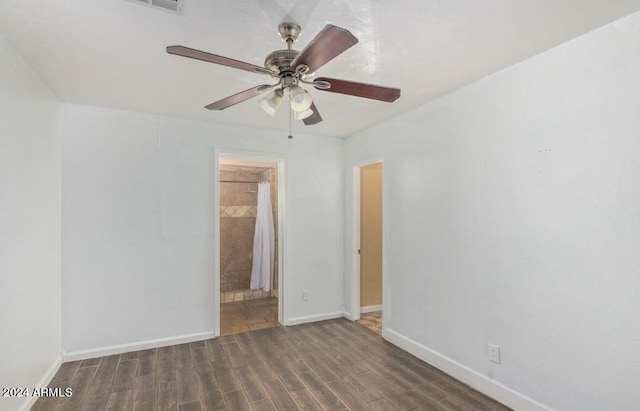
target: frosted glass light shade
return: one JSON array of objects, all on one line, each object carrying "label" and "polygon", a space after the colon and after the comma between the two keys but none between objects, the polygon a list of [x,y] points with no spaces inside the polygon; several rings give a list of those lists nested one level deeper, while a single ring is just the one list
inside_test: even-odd
[{"label": "frosted glass light shade", "polygon": [[307,118],[313,114],[314,112],[310,108],[306,110],[301,112],[296,112],[294,111],[296,120],[302,120]]},{"label": "frosted glass light shade", "polygon": [[262,99],[257,102],[263,110],[267,113],[273,117],[275,114],[282,101],[283,93],[284,92],[280,89],[269,92],[263,99]]},{"label": "frosted glass light shade", "polygon": [[291,100],[291,107],[294,111],[299,112],[303,112],[310,108],[312,104],[312,100],[308,92],[299,86],[295,85],[290,88],[289,93]]}]

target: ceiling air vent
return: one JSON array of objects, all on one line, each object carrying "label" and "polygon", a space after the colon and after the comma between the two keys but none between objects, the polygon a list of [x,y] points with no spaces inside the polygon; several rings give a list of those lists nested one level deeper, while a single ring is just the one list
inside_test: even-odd
[{"label": "ceiling air vent", "polygon": [[153,7],[162,9],[180,14],[182,14],[184,0],[131,0],[136,2],[145,4]]}]

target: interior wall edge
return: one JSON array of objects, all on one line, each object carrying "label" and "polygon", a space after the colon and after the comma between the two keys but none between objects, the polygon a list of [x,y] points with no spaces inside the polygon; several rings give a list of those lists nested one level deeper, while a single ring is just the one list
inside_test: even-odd
[{"label": "interior wall edge", "polygon": [[356,320],[351,313],[345,310],[342,314],[343,314],[343,317],[350,321],[356,321]]},{"label": "interior wall edge", "polygon": [[[14,47],[9,38],[0,34],[0,130],[0,186],[2,190],[0,204],[0,308],[0,355],[2,362],[0,377],[3,387],[37,387],[54,374],[60,356],[61,296],[61,172],[60,101],[36,72]],[[25,398],[8,397],[0,399],[0,409],[29,409]]]},{"label": "interior wall edge", "polygon": [[383,307],[382,304],[377,304],[379,305],[374,305],[362,307],[360,309],[360,313],[362,314],[374,312],[381,311]]},{"label": "interior wall edge", "polygon": [[63,352],[62,359],[64,363],[73,361],[89,359],[112,355],[157,348],[168,346],[200,341],[215,338],[214,331],[206,331],[206,332],[169,337],[143,341],[90,349],[68,352]]},{"label": "interior wall edge", "polygon": [[[54,361],[49,369],[45,373],[41,379],[35,387],[47,387],[63,363],[63,357],[61,352],[60,355]],[[35,403],[39,397],[35,396],[31,396],[26,398],[23,404],[19,409],[19,411],[26,411],[30,409]]]},{"label": "interior wall edge", "polygon": [[341,318],[345,317],[345,312],[340,311],[340,312],[327,313],[323,314],[312,315],[290,318],[286,325],[291,326],[303,324],[308,323],[334,319]]},{"label": "interior wall edge", "polygon": [[468,367],[458,362],[401,334],[386,327],[383,327],[383,338],[387,341],[404,350],[453,377],[488,396],[499,402],[516,410],[525,411],[553,411],[553,409],[519,392]]}]

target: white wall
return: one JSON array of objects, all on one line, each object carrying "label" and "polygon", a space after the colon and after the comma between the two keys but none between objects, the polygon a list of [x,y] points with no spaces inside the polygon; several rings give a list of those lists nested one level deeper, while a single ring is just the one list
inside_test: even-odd
[{"label": "white wall", "polygon": [[[455,370],[477,385],[487,385],[483,377],[502,384],[488,390],[523,406],[508,389],[551,407],[564,410],[637,410],[640,390],[640,120],[640,13],[636,13],[357,135],[347,139],[345,199],[352,197],[351,167],[367,158],[384,159],[385,323],[387,336]],[[502,365],[487,361],[487,342],[502,346]],[[350,271],[353,255],[347,231],[345,266]],[[353,210],[347,201],[345,227],[350,230]],[[350,296],[351,271],[344,283]]]},{"label": "white wall", "polygon": [[[286,133],[236,126],[230,126],[83,106],[66,104],[62,113],[63,165],[63,350],[68,353],[211,332],[214,328],[214,270],[216,264],[214,250],[214,149],[285,155],[285,203],[284,250],[286,303],[284,309],[288,319],[299,321],[343,311],[342,278],[343,254],[343,187],[344,140],[321,138],[297,133],[293,140],[287,139]],[[308,302],[302,300],[302,290],[309,290],[311,298]]]},{"label": "white wall", "polygon": [[[60,359],[60,243],[60,165],[59,106],[55,97],[5,39],[0,34],[0,387],[35,387],[55,369]],[[0,410],[16,409],[25,402],[24,398],[0,398]]]}]

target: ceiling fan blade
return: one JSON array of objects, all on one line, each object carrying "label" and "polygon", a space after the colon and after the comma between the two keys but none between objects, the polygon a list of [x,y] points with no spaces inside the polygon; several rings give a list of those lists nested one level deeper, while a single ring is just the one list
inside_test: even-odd
[{"label": "ceiling fan blade", "polygon": [[247,71],[271,75],[273,74],[271,71],[265,68],[248,63],[225,57],[186,47],[178,45],[166,47],[167,53],[209,62]]},{"label": "ceiling fan blade", "polygon": [[270,90],[275,86],[271,85],[260,85],[255,87],[254,87],[225,98],[210,104],[204,107],[210,110],[223,110],[227,108],[242,102],[246,100],[256,96],[268,90]]},{"label": "ceiling fan blade", "polygon": [[392,102],[396,100],[400,97],[401,91],[400,89],[386,87],[355,82],[323,77],[314,79],[314,81],[328,82],[331,86],[328,88],[324,88],[316,87],[316,89],[331,92],[355,96],[382,101],[387,102]]},{"label": "ceiling fan blade", "polygon": [[308,74],[314,73],[318,69],[357,43],[358,39],[351,33],[347,30],[333,25],[328,24],[300,53],[293,61],[290,66],[295,69],[299,65],[303,64],[309,67]]},{"label": "ceiling fan blade", "polygon": [[310,108],[313,112],[313,114],[307,118],[303,119],[304,124],[307,125],[313,125],[318,123],[322,121],[322,118],[319,113],[314,103],[313,102]]}]

